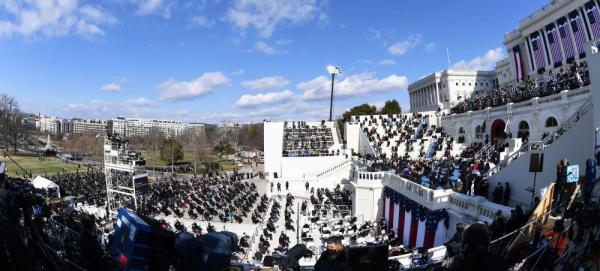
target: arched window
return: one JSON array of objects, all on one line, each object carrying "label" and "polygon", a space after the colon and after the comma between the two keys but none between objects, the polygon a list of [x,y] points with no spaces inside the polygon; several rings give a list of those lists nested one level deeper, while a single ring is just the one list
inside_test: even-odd
[{"label": "arched window", "polygon": [[525,121],[524,120],[520,122],[519,123],[517,136],[518,138],[522,138],[525,136],[529,137],[529,124]]},{"label": "arched window", "polygon": [[481,125],[477,125],[479,126],[476,126],[475,130],[475,134],[476,138],[483,138],[483,134],[484,132]]},{"label": "arched window", "polygon": [[459,130],[459,134],[465,134],[465,129],[462,127],[460,127]]},{"label": "arched window", "polygon": [[558,122],[557,121],[554,117],[550,117],[546,120],[545,127],[554,127],[558,126]]}]

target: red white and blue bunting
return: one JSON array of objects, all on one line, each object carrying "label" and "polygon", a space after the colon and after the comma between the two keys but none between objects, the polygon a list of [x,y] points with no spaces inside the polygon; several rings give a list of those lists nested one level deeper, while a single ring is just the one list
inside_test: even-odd
[{"label": "red white and blue bunting", "polygon": [[386,186],[383,191],[384,217],[389,229],[393,229],[404,245],[410,248],[422,247],[429,248],[441,245],[445,242],[446,232],[449,222],[449,217],[447,211],[443,209],[433,211],[408,198],[396,191]]}]

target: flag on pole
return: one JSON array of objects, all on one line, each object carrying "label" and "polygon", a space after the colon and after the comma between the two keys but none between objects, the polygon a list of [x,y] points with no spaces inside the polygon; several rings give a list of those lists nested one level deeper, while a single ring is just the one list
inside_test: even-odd
[{"label": "flag on pole", "polygon": [[562,56],[559,43],[558,40],[557,29],[553,23],[546,26],[546,35],[548,43],[549,43],[550,49],[551,54],[554,65],[556,67],[560,66],[562,63]]},{"label": "flag on pole", "polygon": [[536,68],[539,72],[541,70],[543,71],[545,69],[546,63],[544,46],[541,35],[537,31],[532,34],[531,35],[531,43],[534,54],[535,64]]},{"label": "flag on pole", "polygon": [[561,39],[561,43],[563,47],[566,60],[570,63],[570,62],[574,60],[575,51],[573,45],[573,43],[571,37],[571,33],[569,25],[566,19],[562,18],[557,21],[559,22],[558,23],[559,35]]},{"label": "flag on pole", "polygon": [[589,24],[590,24],[593,36],[593,39],[600,38],[600,11],[599,13],[598,8],[596,5],[593,1],[590,1],[585,4],[586,13],[588,17]]},{"label": "flag on pole", "polygon": [[569,14],[569,20],[570,24],[575,40],[576,47],[580,58],[585,57],[584,47],[587,40],[585,33],[585,29],[583,24],[582,19],[578,12],[575,10]]}]

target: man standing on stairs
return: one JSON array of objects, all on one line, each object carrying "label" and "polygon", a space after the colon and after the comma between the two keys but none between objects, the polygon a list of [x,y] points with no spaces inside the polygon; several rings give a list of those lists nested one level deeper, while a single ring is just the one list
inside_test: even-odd
[{"label": "man standing on stairs", "polygon": [[552,209],[554,214],[558,211],[557,209],[560,205],[561,197],[563,193],[564,187],[564,185],[566,181],[566,175],[567,169],[565,160],[559,160],[556,167],[557,171],[556,179],[554,189],[552,205]]}]

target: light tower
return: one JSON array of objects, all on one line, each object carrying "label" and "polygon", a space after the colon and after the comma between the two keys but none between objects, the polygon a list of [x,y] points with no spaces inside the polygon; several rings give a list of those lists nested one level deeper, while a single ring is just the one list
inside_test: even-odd
[{"label": "light tower", "polygon": [[336,74],[341,74],[342,70],[341,69],[339,66],[329,65],[327,67],[328,72],[330,73],[332,78],[331,81],[331,89],[330,104],[330,108],[329,121],[332,121],[332,112],[333,100],[334,80]]},{"label": "light tower", "polygon": [[137,211],[138,205],[138,195],[144,194],[148,188],[148,175],[146,171],[146,161],[137,153],[131,150],[128,140],[115,133],[107,132],[103,149],[104,155],[104,171],[107,193],[107,204],[109,212],[115,214],[119,208],[126,206]]}]

